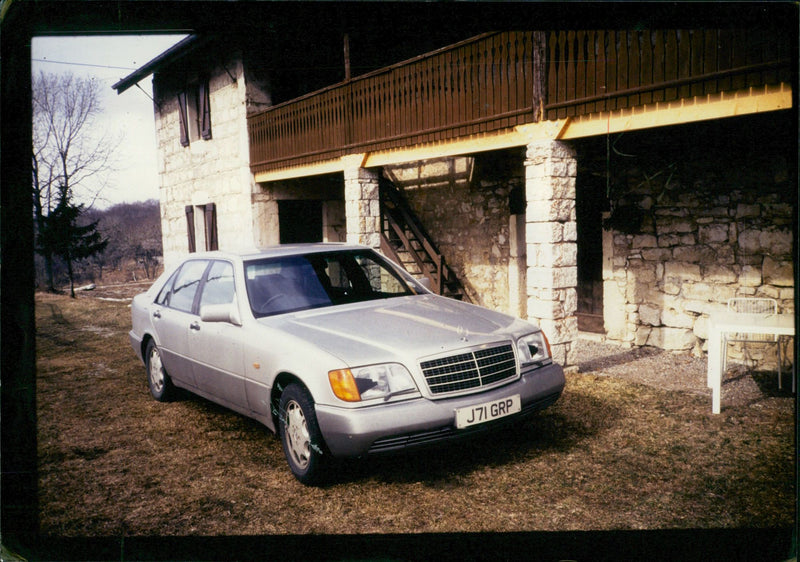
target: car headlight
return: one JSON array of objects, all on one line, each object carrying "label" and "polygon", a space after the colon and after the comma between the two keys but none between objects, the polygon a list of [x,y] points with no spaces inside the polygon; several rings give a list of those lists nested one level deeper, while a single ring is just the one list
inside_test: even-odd
[{"label": "car headlight", "polygon": [[393,396],[417,391],[417,388],[409,372],[403,365],[396,363],[388,363],[348,369],[335,370],[328,373],[332,390],[337,397],[345,401],[354,402],[383,398],[387,399]]},{"label": "car headlight", "polygon": [[549,342],[544,333],[540,331],[517,339],[517,347],[520,360],[520,366],[524,366],[536,363],[542,363],[551,359],[551,352]]}]

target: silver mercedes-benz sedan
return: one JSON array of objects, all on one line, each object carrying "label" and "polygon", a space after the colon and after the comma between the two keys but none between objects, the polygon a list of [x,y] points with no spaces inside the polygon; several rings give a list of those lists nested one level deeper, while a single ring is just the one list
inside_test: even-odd
[{"label": "silver mercedes-benz sedan", "polygon": [[341,244],[277,246],[253,252],[191,254],[160,277],[148,291],[133,298],[130,343],[146,367],[151,394],[157,401],[171,400],[178,386],[260,421],[280,436],[288,464],[295,477],[305,485],[324,482],[331,458],[356,457],[427,445],[474,434],[545,408],[557,400],[566,384],[562,368],[553,362],[546,337],[538,327],[514,317],[431,293],[407,272],[368,247]]}]

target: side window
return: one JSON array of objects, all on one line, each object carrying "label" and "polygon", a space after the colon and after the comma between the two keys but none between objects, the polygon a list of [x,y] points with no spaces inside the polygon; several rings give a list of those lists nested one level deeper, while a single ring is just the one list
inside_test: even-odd
[{"label": "side window", "polygon": [[172,289],[175,279],[178,275],[180,271],[176,271],[164,285],[155,300],[155,303],[164,306],[169,306]]},{"label": "side window", "polygon": [[173,284],[168,306],[175,309],[187,312],[191,312],[196,294],[203,274],[208,264],[207,261],[196,260],[185,263],[177,275]]},{"label": "side window", "polygon": [[200,306],[219,304],[228,304],[233,302],[235,293],[234,288],[233,267],[229,262],[219,261],[215,261],[209,270],[201,297]]}]

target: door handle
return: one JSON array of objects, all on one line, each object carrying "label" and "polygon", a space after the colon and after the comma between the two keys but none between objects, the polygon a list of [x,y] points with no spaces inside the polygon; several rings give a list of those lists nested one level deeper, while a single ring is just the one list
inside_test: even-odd
[{"label": "door handle", "polygon": [[192,330],[199,331],[200,329],[200,325],[199,323],[195,321],[196,322],[192,322],[189,327]]},{"label": "door handle", "polygon": [[161,315],[160,310],[155,310],[153,313],[153,317],[156,318],[161,318]]}]

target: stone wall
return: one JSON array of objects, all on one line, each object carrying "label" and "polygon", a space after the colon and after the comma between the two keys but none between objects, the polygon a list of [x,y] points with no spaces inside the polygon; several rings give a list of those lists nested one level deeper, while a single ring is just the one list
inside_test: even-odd
[{"label": "stone wall", "polygon": [[[522,186],[525,180],[521,176],[514,177],[507,169],[505,178],[481,172],[484,168],[476,164],[476,159],[463,157],[428,161],[393,167],[385,171],[392,181],[402,189],[415,213],[431,236],[448,264],[464,284],[469,297],[474,303],[501,311],[509,311],[512,304],[509,298],[510,218],[509,195],[514,186]],[[519,174],[522,160],[518,159]]]},{"label": "stone wall", "polygon": [[[706,349],[709,313],[726,306],[728,298],[744,296],[777,298],[780,312],[794,313],[793,240],[793,211],[796,204],[796,180],[792,171],[792,142],[782,143],[783,127],[769,118],[763,118],[679,128],[664,135],[643,133],[613,140],[614,151],[592,155],[591,150],[583,150],[582,174],[607,174],[612,209],[605,222],[605,269],[604,313],[608,338],[636,345],[649,345],[672,350],[692,350],[698,354]],[[751,136],[769,126],[771,141]]]},{"label": "stone wall", "polygon": [[229,60],[225,69],[218,67],[212,71],[209,85],[212,132],[212,139],[192,141],[188,147],[181,146],[180,142],[177,89],[174,85],[156,80],[155,87],[158,108],[155,114],[164,256],[166,265],[188,252],[185,206],[215,203],[217,215],[218,239],[220,249],[252,246],[254,242],[251,201],[251,196],[254,186],[249,167],[249,154],[246,124],[246,85],[242,76],[241,65]]}]

